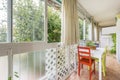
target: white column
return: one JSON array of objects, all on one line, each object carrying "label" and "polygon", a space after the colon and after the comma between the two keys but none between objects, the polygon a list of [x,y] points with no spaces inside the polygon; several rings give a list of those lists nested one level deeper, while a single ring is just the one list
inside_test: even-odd
[{"label": "white column", "polygon": [[[7,0],[7,24],[8,28],[7,35],[7,42],[12,42],[12,0]],[[8,79],[12,79],[13,75],[13,56],[11,48],[10,48],[8,52]]]},{"label": "white column", "polygon": [[97,28],[95,24],[94,29],[94,41],[98,40],[97,39]]},{"label": "white column", "polygon": [[7,0],[7,24],[8,28],[7,33],[7,42],[12,42],[12,0]]},{"label": "white column", "polygon": [[83,40],[85,40],[86,36],[85,38],[86,30],[86,20],[84,20],[83,25]]},{"label": "white column", "polygon": [[92,40],[92,23],[90,23],[89,26],[89,40]]},{"label": "white column", "polygon": [[117,37],[116,42],[116,56],[118,61],[120,62],[120,13],[117,17],[116,32],[116,39]]},{"label": "white column", "polygon": [[47,17],[48,19],[47,10],[47,4],[48,0],[45,0],[45,11],[44,24],[44,32],[45,30],[44,35],[44,40],[47,44],[48,40],[48,22]]},{"label": "white column", "polygon": [[97,22],[96,28],[97,26],[96,30],[97,28],[97,41],[99,41],[99,27]]},{"label": "white column", "polygon": [[101,46],[101,39],[102,33],[102,29],[103,28],[99,27],[99,42],[100,42],[99,46]]},{"label": "white column", "polygon": [[92,39],[94,42],[94,23],[93,18],[91,19],[92,25]]},{"label": "white column", "polygon": [[96,23],[95,27],[94,31],[95,29],[95,38],[94,36],[95,40],[95,41],[99,41],[99,28],[98,23]]}]

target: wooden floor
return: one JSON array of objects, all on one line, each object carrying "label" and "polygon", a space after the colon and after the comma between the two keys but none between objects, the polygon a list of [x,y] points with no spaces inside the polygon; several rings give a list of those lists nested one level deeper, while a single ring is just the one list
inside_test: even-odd
[{"label": "wooden floor", "polygon": [[[106,68],[107,73],[106,71],[106,77],[102,77],[104,78],[101,80],[120,80],[120,65],[117,61],[115,57],[115,55],[112,55],[108,54],[106,60],[106,66],[107,70]],[[77,72],[73,72],[69,77],[69,78],[65,80],[90,80],[88,79],[89,77],[89,72],[86,65],[85,67],[84,65],[84,69],[82,69],[80,78],[77,74]],[[93,74],[92,79],[93,80],[98,80],[98,70],[96,70],[96,73],[97,74]],[[97,63],[96,65],[96,69],[98,68]]]}]

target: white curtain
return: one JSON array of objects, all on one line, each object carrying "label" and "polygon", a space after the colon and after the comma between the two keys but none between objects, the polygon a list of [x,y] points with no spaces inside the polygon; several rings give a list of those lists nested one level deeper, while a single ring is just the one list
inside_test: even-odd
[{"label": "white curtain", "polygon": [[63,0],[62,7],[62,24],[61,39],[62,43],[66,45],[70,45],[78,43],[79,39],[79,33],[78,20],[78,16],[77,12],[78,14],[77,9],[77,0]]}]

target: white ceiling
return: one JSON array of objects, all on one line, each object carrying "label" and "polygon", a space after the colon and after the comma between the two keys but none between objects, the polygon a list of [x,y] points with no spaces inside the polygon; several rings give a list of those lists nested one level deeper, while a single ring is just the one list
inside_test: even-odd
[{"label": "white ceiling", "polygon": [[89,14],[94,17],[95,21],[99,22],[99,25],[102,26],[106,26],[115,25],[116,21],[115,23],[115,19],[116,13],[117,15],[120,11],[120,0],[78,0],[80,4],[84,7]]}]

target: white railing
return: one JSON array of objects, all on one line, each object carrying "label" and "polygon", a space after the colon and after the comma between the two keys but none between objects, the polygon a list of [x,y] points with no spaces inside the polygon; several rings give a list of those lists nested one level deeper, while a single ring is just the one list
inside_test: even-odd
[{"label": "white railing", "polygon": [[[75,68],[75,64],[76,64],[75,60],[76,54],[75,56],[76,50],[76,45],[68,46],[61,46],[57,44],[59,43],[51,43],[39,42],[36,42],[32,43],[4,43],[0,44],[0,56],[8,56],[8,76],[13,76],[13,80],[30,80],[29,76],[32,75],[33,75],[33,79],[31,78],[33,80],[38,80],[36,77],[37,76],[41,75],[41,78],[40,76],[39,80],[45,80],[47,79],[52,80],[64,80]],[[36,66],[38,61],[39,61],[41,65],[39,65],[39,67],[42,66],[43,62],[42,64],[41,60],[46,60],[44,61],[45,63],[45,73],[44,75],[38,74],[36,74],[37,71]],[[32,66],[29,64],[33,64],[35,70],[34,70],[32,74],[29,75],[29,71],[28,67]],[[31,56],[33,56],[34,60],[30,63],[29,55],[32,55],[30,54],[35,54]],[[23,69],[23,65],[27,71],[28,72],[24,73]],[[25,74],[23,75],[27,74],[25,78],[24,79],[22,78],[23,74]],[[24,63],[22,63],[22,59],[25,59]],[[45,54],[44,57],[40,54]],[[39,56],[40,56],[40,58],[36,58]],[[40,52],[43,51],[42,53]],[[44,58],[46,59],[41,59]],[[40,60],[35,60],[38,59]],[[35,53],[36,52],[38,53]]]}]

